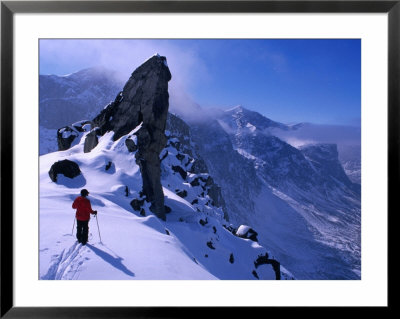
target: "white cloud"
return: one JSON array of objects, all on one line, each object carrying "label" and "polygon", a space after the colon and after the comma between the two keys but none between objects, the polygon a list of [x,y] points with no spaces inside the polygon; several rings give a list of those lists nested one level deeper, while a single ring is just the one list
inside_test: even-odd
[{"label": "white cloud", "polygon": [[195,87],[204,81],[209,80],[209,73],[205,64],[199,56],[197,52],[189,47],[185,47],[185,42],[173,42],[166,40],[143,40],[137,39],[133,40],[123,39],[67,39],[53,40],[41,40],[40,45],[41,73],[46,68],[53,67],[56,74],[63,70],[68,70],[63,73],[72,73],[88,67],[101,66],[117,72],[118,78],[122,83],[126,82],[134,70],[150,57],[156,53],[166,57],[173,78],[169,81],[170,104],[171,111],[187,118],[202,117],[205,111],[191,98],[190,93]]}]

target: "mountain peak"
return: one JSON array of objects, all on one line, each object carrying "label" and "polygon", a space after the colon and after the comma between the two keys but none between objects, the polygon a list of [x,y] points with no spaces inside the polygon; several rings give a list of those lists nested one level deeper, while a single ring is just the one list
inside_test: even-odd
[{"label": "mountain peak", "polygon": [[114,77],[116,73],[116,72],[103,66],[99,65],[98,66],[88,67],[90,68],[85,68],[75,72],[70,73],[70,74],[63,75],[60,77],[75,79],[81,79],[87,77],[93,78],[94,77]]},{"label": "mountain peak", "polygon": [[255,111],[250,110],[246,108],[241,105],[239,105],[225,111],[221,119],[234,129],[245,127],[249,127],[260,130],[262,131],[266,129],[275,127],[284,130],[288,130],[288,126],[284,124],[274,121]]},{"label": "mountain peak", "polygon": [[149,70],[159,70],[156,72],[162,72],[167,79],[167,81],[170,81],[172,77],[168,66],[166,57],[162,56],[157,53],[156,53],[140,65],[134,72],[135,73],[145,72],[145,73]]},{"label": "mountain peak", "polygon": [[236,112],[245,110],[245,109],[242,105],[238,105],[236,106],[228,109],[224,112]]}]

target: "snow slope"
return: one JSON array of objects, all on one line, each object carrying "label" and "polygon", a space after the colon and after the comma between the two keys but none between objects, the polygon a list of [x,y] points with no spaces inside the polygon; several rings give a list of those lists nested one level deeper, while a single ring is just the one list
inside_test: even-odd
[{"label": "snow slope", "polygon": [[[164,223],[149,212],[148,203],[144,204],[146,216],[142,216],[129,205],[132,198],[139,198],[142,184],[139,168],[136,164],[134,153],[130,153],[125,145],[128,134],[113,143],[112,138],[113,132],[109,132],[99,139],[99,144],[89,153],[83,153],[83,145],[86,132],[82,137],[80,143],[65,151],[49,153],[40,157],[40,279],[46,280],[61,279],[205,279],[255,279],[254,270],[260,279],[275,279],[275,273],[270,263],[255,267],[254,261],[267,250],[255,242],[235,236],[223,226],[221,217],[211,209],[201,212],[174,191],[165,187],[166,205],[172,209]],[[81,188],[88,188],[93,209],[98,210],[98,219],[92,217],[89,223],[89,242],[85,247],[77,243],[73,230],[74,212],[71,205]],[[79,165],[82,174],[72,179],[59,174],[57,184],[51,181],[48,172],[52,164],[63,159],[74,161]],[[291,274],[281,266],[282,278],[291,278]],[[112,163],[109,169],[104,169],[110,161]],[[176,180],[174,187],[181,182]],[[201,225],[200,220],[207,222]]]}]

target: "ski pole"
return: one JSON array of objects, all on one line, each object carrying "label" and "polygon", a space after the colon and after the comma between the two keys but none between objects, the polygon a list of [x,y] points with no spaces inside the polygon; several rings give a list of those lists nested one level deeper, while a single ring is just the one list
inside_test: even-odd
[{"label": "ski pole", "polygon": [[100,243],[102,243],[100,232],[98,221],[97,214],[95,215],[98,229],[100,239]]},{"label": "ski pole", "polygon": [[73,234],[75,223],[76,218],[74,216],[74,220],[71,234],[73,235]]}]

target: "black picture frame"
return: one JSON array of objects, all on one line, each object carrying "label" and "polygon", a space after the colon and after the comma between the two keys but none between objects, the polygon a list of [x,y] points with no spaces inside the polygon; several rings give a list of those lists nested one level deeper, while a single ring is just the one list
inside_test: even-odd
[{"label": "black picture frame", "polygon": [[[367,0],[351,1],[285,1],[277,0],[275,1],[1,1],[1,270],[1,317],[10,318],[151,318],[172,318],[183,317],[188,318],[198,315],[226,316],[231,309],[220,307],[211,309],[207,307],[194,309],[190,307],[155,307],[151,308],[141,307],[85,307],[37,307],[27,308],[14,306],[13,298],[13,153],[13,18],[15,13],[93,13],[146,12],[175,13],[206,12],[204,13],[240,12],[253,13],[257,12],[282,13],[302,12],[323,13],[388,13],[388,128],[388,173],[388,219],[398,212],[397,190],[399,189],[399,148],[400,140],[398,123],[399,119],[400,90],[400,1],[371,1]],[[301,315],[308,311],[309,307],[290,307],[290,311],[297,315]],[[388,222],[388,246],[390,251],[390,237],[393,233]],[[233,315],[243,311],[263,310],[264,309],[235,309]],[[380,310],[390,310],[392,295],[389,294],[388,307],[381,307]],[[356,310],[358,315],[359,309],[346,309],[347,313]],[[332,308],[333,314],[338,310]]]}]

